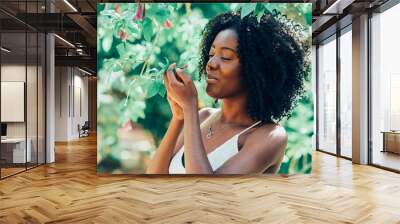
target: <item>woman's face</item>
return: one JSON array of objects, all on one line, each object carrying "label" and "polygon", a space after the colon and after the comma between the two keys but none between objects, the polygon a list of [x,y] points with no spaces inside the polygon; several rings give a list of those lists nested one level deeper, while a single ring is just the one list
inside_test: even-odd
[{"label": "woman's face", "polygon": [[209,51],[209,59],[206,66],[207,80],[207,89],[206,87],[207,94],[214,98],[219,98],[232,97],[243,93],[244,89],[241,80],[242,78],[240,61],[238,55],[238,35],[233,29],[227,29],[226,30],[220,31],[215,38]]}]

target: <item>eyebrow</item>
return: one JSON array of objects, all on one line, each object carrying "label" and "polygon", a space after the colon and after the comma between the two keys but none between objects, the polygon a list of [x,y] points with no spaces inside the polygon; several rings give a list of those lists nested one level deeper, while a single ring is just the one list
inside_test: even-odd
[{"label": "eyebrow", "polygon": [[[236,50],[228,47],[221,47],[221,49],[233,51],[235,54],[236,52]],[[212,44],[211,48],[215,48],[214,44],[213,46]]]}]

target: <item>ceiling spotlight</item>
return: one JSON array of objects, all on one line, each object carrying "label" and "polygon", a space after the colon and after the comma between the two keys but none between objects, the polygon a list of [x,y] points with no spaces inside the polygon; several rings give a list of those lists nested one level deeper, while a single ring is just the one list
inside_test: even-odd
[{"label": "ceiling spotlight", "polygon": [[10,53],[12,51],[4,47],[1,47],[1,49],[0,47],[1,51],[3,51],[7,53]]},{"label": "ceiling spotlight", "polygon": [[78,10],[69,2],[67,1],[69,0],[64,0],[64,3],[68,5],[74,12],[78,12]]},{"label": "ceiling spotlight", "polygon": [[68,45],[73,48],[75,48],[75,45],[74,45],[70,42],[60,36],[56,34],[53,35]]},{"label": "ceiling spotlight", "polygon": [[354,2],[356,0],[336,0],[322,13],[323,15],[334,14],[339,15],[337,14],[342,14],[344,9],[346,8]]},{"label": "ceiling spotlight", "polygon": [[79,70],[84,73],[90,76],[93,74],[85,70],[78,67],[77,66],[78,70]]}]

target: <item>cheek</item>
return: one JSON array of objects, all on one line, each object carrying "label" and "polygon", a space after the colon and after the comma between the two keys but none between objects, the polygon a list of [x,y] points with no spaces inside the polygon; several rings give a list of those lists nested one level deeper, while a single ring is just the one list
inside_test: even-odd
[{"label": "cheek", "polygon": [[221,68],[223,74],[224,82],[225,85],[229,86],[230,89],[241,89],[242,84],[241,86],[242,81],[240,65],[236,64],[232,65],[227,65],[223,68]]},{"label": "cheek", "polygon": [[207,85],[207,86],[206,90],[209,95],[213,97],[227,97],[235,95],[243,91],[244,89],[242,85],[242,82],[240,65],[238,64],[231,63],[231,64],[220,65],[220,79],[218,83],[213,85]]}]

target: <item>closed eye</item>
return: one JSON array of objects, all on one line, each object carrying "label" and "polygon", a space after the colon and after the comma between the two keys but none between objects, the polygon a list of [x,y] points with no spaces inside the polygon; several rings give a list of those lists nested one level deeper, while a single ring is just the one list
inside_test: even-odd
[{"label": "closed eye", "polygon": [[[231,60],[232,60],[232,59],[224,57],[221,57],[222,60],[227,60],[225,61]],[[209,57],[210,58],[211,58],[215,55],[210,55],[212,54],[208,55]]]}]

